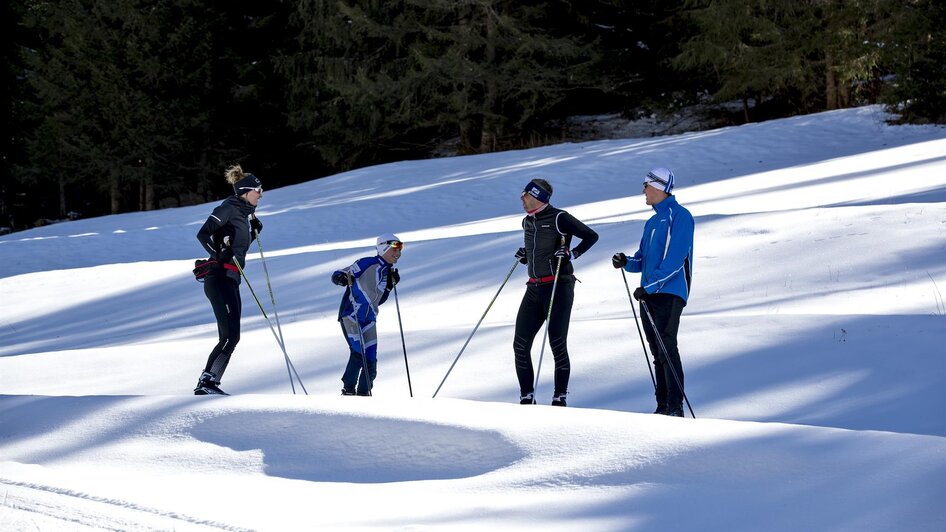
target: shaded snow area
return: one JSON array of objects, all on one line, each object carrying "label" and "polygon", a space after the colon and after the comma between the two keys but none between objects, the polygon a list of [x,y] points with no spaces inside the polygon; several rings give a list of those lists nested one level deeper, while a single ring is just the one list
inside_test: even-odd
[{"label": "shaded snow area", "polygon": [[[0,530],[642,530],[946,530],[942,501],[946,496],[946,302],[946,128],[885,125],[881,108],[867,107],[682,135],[565,144],[529,150],[370,167],[265,193],[257,213],[264,224],[262,244],[288,353],[309,394],[292,394],[283,353],[244,282],[242,337],[221,385],[232,397],[191,395],[217,333],[209,304],[189,271],[201,253],[194,234],[217,203],[63,223],[0,237],[0,496]],[[693,292],[681,320],[679,341],[694,420],[653,415],[653,387],[621,273],[609,264],[613,252],[634,252],[651,211],[640,192],[643,175],[657,165],[676,172],[676,197],[696,218]],[[520,406],[512,354],[513,327],[527,272],[512,257],[522,243],[520,190],[534,176],[554,184],[553,204],[570,212],[600,233],[599,243],[574,262],[578,279],[569,337],[572,375],[568,408],[552,408],[552,355],[545,350],[536,406]],[[338,396],[348,349],[335,319],[342,291],[330,282],[331,272],[373,252],[374,237],[392,231],[405,240],[397,296],[380,308],[379,369],[373,398]],[[269,316],[274,317],[258,247],[254,243],[245,270]],[[512,268],[512,275],[459,359],[457,355]],[[407,379],[399,313],[411,378]]]}]

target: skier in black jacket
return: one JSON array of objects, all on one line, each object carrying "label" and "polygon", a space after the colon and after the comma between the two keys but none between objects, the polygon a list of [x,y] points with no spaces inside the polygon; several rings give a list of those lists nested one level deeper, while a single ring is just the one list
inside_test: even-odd
[{"label": "skier in black jacket", "polygon": [[233,185],[234,194],[222,202],[212,213],[197,233],[197,238],[215,264],[205,278],[204,287],[205,294],[212,306],[217,323],[219,340],[211,352],[194,391],[195,395],[228,395],[218,387],[240,337],[240,323],[242,306],[239,289],[241,279],[239,270],[233,262],[237,260],[241,269],[245,264],[245,257],[249,246],[262,229],[262,223],[256,218],[254,213],[263,193],[261,181],[252,174],[244,173],[239,164],[226,169],[227,182]]},{"label": "skier in black jacket", "polygon": [[[531,349],[535,336],[540,330],[548,312],[553,286],[557,286],[548,326],[549,343],[555,361],[553,406],[566,406],[566,397],[570,372],[570,363],[567,347],[567,337],[574,292],[575,277],[572,262],[594,245],[598,239],[597,233],[568,213],[549,204],[553,189],[545,179],[532,179],[522,192],[520,200],[527,215],[522,222],[525,246],[518,250],[515,257],[528,266],[529,281],[517,315],[514,344],[515,364],[520,387],[520,404],[535,404],[534,391],[534,371],[531,355]],[[575,248],[571,249],[573,235],[582,240]],[[556,285],[555,274],[560,258],[561,264]]]}]

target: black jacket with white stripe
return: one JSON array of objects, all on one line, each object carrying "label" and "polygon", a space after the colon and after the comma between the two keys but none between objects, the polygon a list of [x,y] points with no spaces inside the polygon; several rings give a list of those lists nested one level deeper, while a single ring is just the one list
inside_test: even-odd
[{"label": "black jacket with white stripe", "polygon": [[[248,218],[257,208],[236,195],[229,197],[216,207],[197,233],[197,238],[201,245],[209,254],[210,258],[218,261],[220,267],[212,271],[207,276],[225,275],[239,282],[240,278],[239,272],[223,268],[223,263],[232,263],[233,259],[238,260],[241,268],[245,265],[245,256],[250,245],[255,238],[251,231]],[[225,240],[229,241],[229,246],[224,245]]]}]

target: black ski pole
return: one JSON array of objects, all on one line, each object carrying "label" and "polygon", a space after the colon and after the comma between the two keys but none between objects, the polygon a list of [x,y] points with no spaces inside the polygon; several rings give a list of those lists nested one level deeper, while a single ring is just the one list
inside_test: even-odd
[{"label": "black ski pole", "polygon": [[[254,290],[238,260],[234,258],[233,263],[235,264],[263,315],[284,355],[284,357],[287,363],[287,371],[294,368],[284,345],[279,337]],[[295,389],[292,374],[290,371],[289,377],[293,392],[295,394]],[[303,389],[308,396],[307,392],[303,385]],[[302,384],[301,378],[299,383]]]},{"label": "black ski pole", "polygon": [[399,326],[405,363],[406,372],[409,389],[410,397],[413,397],[409,368],[408,359],[406,351],[406,346],[401,318],[401,314],[399,309],[399,305],[396,284],[393,288],[395,299]]},{"label": "black ski pole", "polygon": [[643,353],[645,357],[646,365],[650,374],[655,392],[657,388],[655,378],[644,340],[641,328],[636,311],[634,302],[626,276],[625,270],[622,267],[621,271],[624,282],[634,317],[635,322],[641,342]]},{"label": "black ski pole", "polygon": [[513,266],[507,274],[498,291],[489,304],[464,344],[448,370],[440,384],[438,386],[432,397],[435,398],[470,341],[505,285],[518,265],[520,264],[517,258]]},{"label": "black ski pole", "polygon": [[[535,396],[537,395],[539,378],[544,354],[544,350],[548,333],[549,324],[557,285],[562,261],[562,257],[558,257],[550,300],[545,322],[545,330],[543,334],[539,360],[535,376],[535,380],[533,390],[533,404],[535,404]],[[564,237],[561,244],[564,246]]]},{"label": "black ski pole", "polygon": [[641,302],[641,306],[648,319],[663,355],[664,363],[669,367],[679,389],[688,407],[692,417],[695,419],[695,415],[685,392],[682,384],[674,367],[669,360],[669,355],[665,345],[659,333],[655,323],[652,317],[646,302],[642,300]]},{"label": "black ski pole", "polygon": [[[373,381],[370,375],[367,359],[366,352],[367,347],[365,343],[363,330],[357,316],[357,312],[356,310],[354,321],[359,334],[361,356],[363,364],[363,374],[368,387],[368,396],[373,396],[372,390],[373,386]],[[358,306],[355,301],[352,288],[355,282],[350,273],[348,275],[349,298],[354,310],[358,308]]]}]

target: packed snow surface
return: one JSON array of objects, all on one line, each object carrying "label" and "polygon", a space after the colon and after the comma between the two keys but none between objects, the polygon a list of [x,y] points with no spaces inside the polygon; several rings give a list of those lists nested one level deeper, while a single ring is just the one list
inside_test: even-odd
[{"label": "packed snow surface", "polygon": [[[881,108],[867,107],[682,135],[579,143],[477,156],[404,162],[368,168],[265,192],[257,214],[263,222],[262,251],[254,243],[245,271],[274,327],[267,323],[244,282],[242,337],[221,385],[231,397],[196,397],[191,393],[217,335],[210,306],[189,270],[202,254],[194,234],[217,203],[69,222],[0,237],[0,506],[1,530],[719,530],[946,530],[946,395],[946,128],[887,125]],[[512,354],[513,328],[526,274],[512,256],[522,243],[520,191],[533,176],[547,178],[554,186],[553,204],[570,212],[600,233],[600,242],[575,262],[577,285],[569,337],[572,374],[568,408],[551,408],[552,358],[545,348],[536,406],[520,406]],[[653,415],[653,387],[622,273],[609,264],[613,252],[634,252],[651,211],[640,192],[643,175],[658,165],[676,173],[676,197],[696,218],[693,291],[681,323],[679,340],[693,420]],[[338,396],[348,351],[335,317],[342,291],[328,280],[333,271],[373,252],[374,236],[393,231],[407,243],[399,264],[402,282],[379,316],[379,373],[372,398]],[[274,337],[275,319],[260,251],[264,256],[288,353],[306,388],[291,389],[286,361]],[[498,291],[498,295],[460,359],[456,356]],[[626,275],[632,291],[639,276]]]}]

